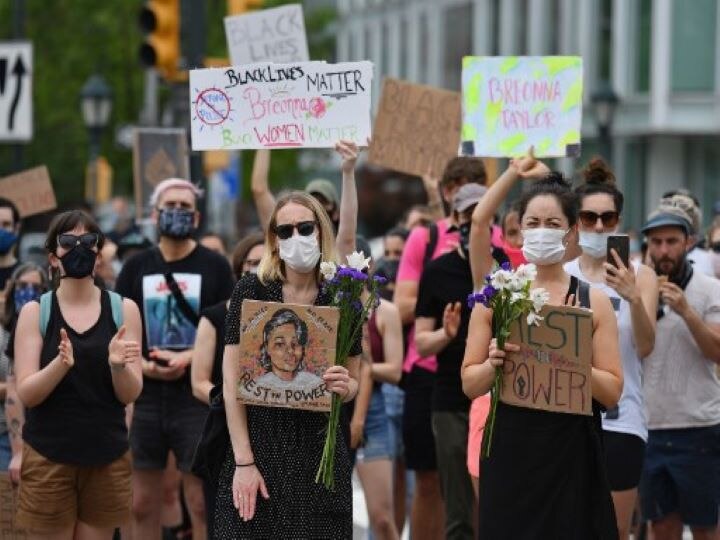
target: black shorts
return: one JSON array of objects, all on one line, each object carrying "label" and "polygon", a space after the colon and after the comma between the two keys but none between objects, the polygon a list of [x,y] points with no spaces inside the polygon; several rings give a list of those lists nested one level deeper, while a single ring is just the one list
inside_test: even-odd
[{"label": "black shorts", "polygon": [[605,457],[608,479],[612,491],[623,491],[637,488],[640,482],[645,454],[645,442],[639,436],[623,433],[603,430],[603,439],[605,451]]},{"label": "black shorts", "polygon": [[414,367],[410,374],[406,374],[404,382],[405,399],[402,423],[402,431],[406,465],[407,469],[418,471],[432,471],[437,470],[437,464],[434,438],[432,430],[432,397],[435,375],[428,371],[418,367]]},{"label": "black shorts", "polygon": [[190,472],[194,453],[210,408],[193,396],[188,382],[161,382],[151,381],[135,404],[130,433],[130,443],[133,460],[133,467],[139,470],[163,470],[166,466],[169,450],[175,455],[179,471]]}]

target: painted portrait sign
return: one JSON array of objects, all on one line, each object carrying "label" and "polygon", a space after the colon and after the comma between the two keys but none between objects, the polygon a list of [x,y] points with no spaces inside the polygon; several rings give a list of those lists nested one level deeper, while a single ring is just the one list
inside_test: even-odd
[{"label": "painted portrait sign", "polygon": [[513,324],[508,342],[520,344],[520,352],[508,354],[503,367],[503,385],[500,398],[503,402],[518,406],[555,412],[586,415],[592,414],[591,368],[592,364],[592,314],[590,310],[575,307],[546,305],[539,314],[545,319],[538,326],[528,325],[524,317]]},{"label": "painted portrait sign", "polygon": [[336,308],[244,300],[241,309],[239,377],[237,389],[239,400],[246,404],[324,411],[330,411],[331,395],[322,378],[324,371],[335,363],[337,332],[339,313]]}]

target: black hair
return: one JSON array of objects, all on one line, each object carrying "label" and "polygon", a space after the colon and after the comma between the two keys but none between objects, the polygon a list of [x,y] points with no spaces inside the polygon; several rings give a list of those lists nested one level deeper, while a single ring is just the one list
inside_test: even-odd
[{"label": "black hair", "polygon": [[615,209],[618,214],[622,213],[624,202],[624,194],[617,188],[615,175],[607,163],[601,158],[596,156],[591,159],[581,173],[585,182],[575,189],[575,193],[578,197],[580,206],[585,197],[598,193],[610,195],[613,198]]},{"label": "black hair", "polygon": [[57,215],[54,217],[49,226],[45,243],[45,248],[49,253],[56,254],[58,245],[57,240],[59,235],[71,231],[77,227],[84,227],[88,232],[98,234],[98,242],[97,247],[99,252],[104,245],[105,237],[97,223],[91,215],[81,210],[71,210]]},{"label": "black hair", "polygon": [[0,197],[0,208],[10,208],[12,213],[13,222],[13,226],[17,226],[20,220],[20,214],[18,209],[16,205],[11,200],[4,197]]},{"label": "black hair", "polygon": [[303,357],[298,365],[296,371],[302,371],[304,368],[304,353],[308,340],[308,329],[307,325],[292,309],[286,308],[281,308],[275,312],[269,320],[265,323],[263,331],[263,343],[261,347],[259,363],[268,372],[272,371],[272,366],[268,350],[268,341],[270,332],[279,327],[289,324],[294,325],[298,342],[303,348]]},{"label": "black hair", "polygon": [[406,228],[397,226],[399,227],[394,227],[388,231],[384,234],[384,238],[391,237],[398,237],[405,241],[406,241],[409,235],[409,231]]},{"label": "black hair", "polygon": [[540,196],[549,195],[555,197],[558,201],[564,214],[568,220],[570,226],[574,226],[577,221],[578,209],[578,199],[575,193],[571,189],[570,183],[566,180],[560,172],[553,171],[544,178],[530,185],[530,187],[523,192],[518,204],[519,219],[522,220],[528,205],[535,197]]}]

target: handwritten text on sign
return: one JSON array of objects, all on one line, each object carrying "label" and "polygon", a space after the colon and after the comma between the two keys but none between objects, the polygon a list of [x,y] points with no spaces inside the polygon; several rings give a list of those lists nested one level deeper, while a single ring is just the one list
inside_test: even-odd
[{"label": "handwritten text on sign", "polygon": [[245,14],[225,17],[225,28],[231,64],[242,65],[268,61],[277,63],[296,62],[305,62],[309,60],[302,5],[294,4]]},{"label": "handwritten text on sign", "polygon": [[405,173],[419,176],[426,175],[430,171],[435,178],[441,175],[449,159],[457,156],[460,139],[461,97],[459,93],[406,82],[394,79],[386,78],[383,83],[382,94],[375,123],[372,142],[369,151],[369,162]]},{"label": "handwritten text on sign", "polygon": [[462,79],[463,109],[462,141],[473,142],[475,156],[512,157],[525,153],[531,145],[539,157],[577,156],[580,152],[580,130],[582,115],[582,61],[580,57],[569,56],[565,57],[464,57]]},{"label": "handwritten text on sign", "polygon": [[508,356],[503,365],[503,385],[500,399],[507,404],[555,412],[590,415],[592,398],[591,383],[592,349],[592,312],[582,308],[554,306],[545,306],[541,312],[544,319],[539,326],[528,325],[523,317],[513,325],[508,342],[520,345],[521,350]]},{"label": "handwritten text on sign", "polygon": [[335,363],[338,317],[338,308],[274,303],[249,300],[244,300],[241,308],[239,378],[237,388],[239,401],[247,404],[324,411],[330,411],[331,395],[322,378],[324,371]]},{"label": "handwritten text on sign", "polygon": [[332,147],[340,139],[347,139],[365,145],[371,133],[370,116],[370,93],[373,67],[371,62],[356,62],[336,64],[317,62],[291,64],[259,64],[221,69],[194,70],[190,72],[192,145],[194,150],[306,147]]},{"label": "handwritten text on sign", "polygon": [[12,201],[18,208],[21,218],[55,209],[57,205],[54,192],[46,166],[40,166],[0,179],[0,194]]}]

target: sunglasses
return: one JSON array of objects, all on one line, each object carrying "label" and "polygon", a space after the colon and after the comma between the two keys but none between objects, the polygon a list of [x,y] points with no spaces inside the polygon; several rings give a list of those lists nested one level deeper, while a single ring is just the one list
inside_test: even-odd
[{"label": "sunglasses", "polygon": [[719,253],[720,255],[720,242],[716,242],[714,243],[713,243],[709,246],[711,251],[712,251],[715,253]]},{"label": "sunglasses", "polygon": [[580,211],[578,215],[581,222],[584,227],[594,227],[599,219],[601,220],[603,227],[609,228],[617,225],[619,220],[619,213],[614,211],[604,212],[600,214],[590,211]]},{"label": "sunglasses", "polygon": [[287,224],[277,225],[275,228],[276,235],[282,240],[288,239],[293,235],[293,231],[297,229],[299,235],[304,236],[310,236],[315,231],[316,223],[315,221],[305,221],[295,224]]},{"label": "sunglasses", "polygon": [[70,250],[78,245],[82,245],[87,248],[91,249],[97,246],[99,241],[99,237],[98,233],[86,233],[78,236],[73,234],[66,233],[58,235],[58,245],[64,249]]}]

